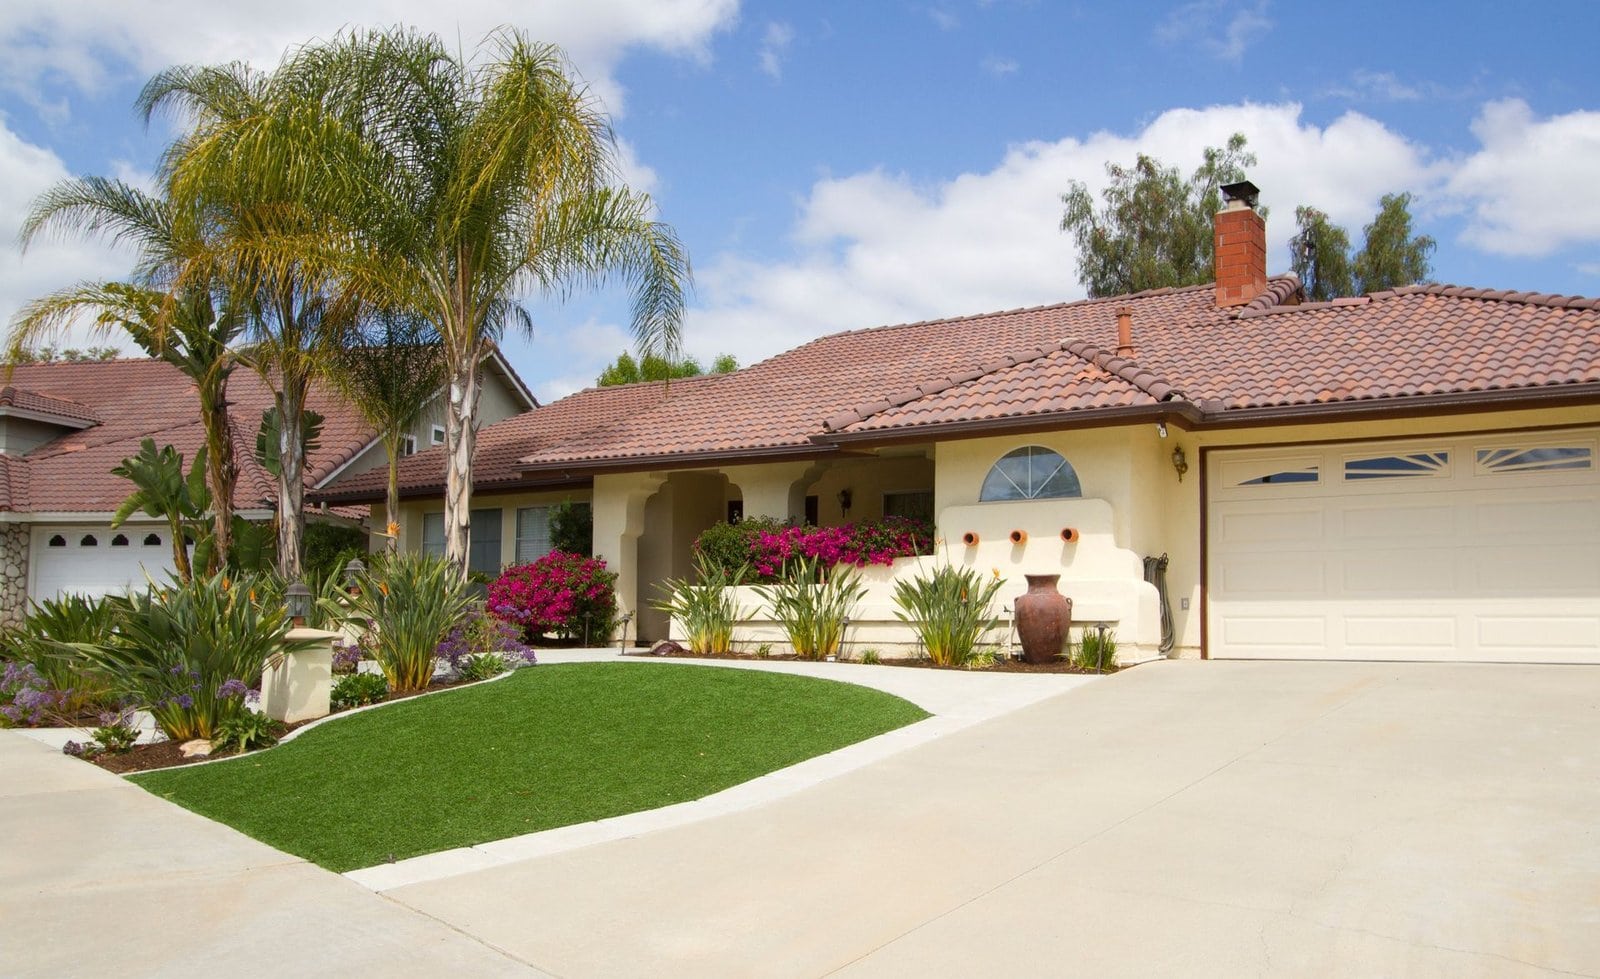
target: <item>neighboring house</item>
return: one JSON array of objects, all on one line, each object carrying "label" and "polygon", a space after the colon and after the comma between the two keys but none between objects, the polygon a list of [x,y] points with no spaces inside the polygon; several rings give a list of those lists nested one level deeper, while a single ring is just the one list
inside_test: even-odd
[{"label": "neighboring house", "polygon": [[[516,529],[559,498],[593,499],[595,548],[619,573],[619,601],[638,616],[639,637],[662,638],[668,625],[648,608],[662,579],[687,575],[693,537],[731,511],[834,523],[892,512],[931,511],[941,534],[937,557],[1006,576],[1005,603],[1023,590],[1022,573],[1058,573],[1079,624],[1107,622],[1129,660],[1156,655],[1163,649],[1162,597],[1146,577],[1146,558],[1169,555],[1171,656],[1600,661],[1600,300],[1427,285],[1310,305],[1293,276],[1267,276],[1264,219],[1238,199],[1217,215],[1217,284],[829,335],[731,375],[584,392],[482,431],[474,502],[504,561],[524,554]],[[439,462],[420,456],[406,465],[405,539],[423,545],[442,496]],[[891,574],[874,577],[852,639],[861,647],[906,641],[888,602]],[[330,502],[370,502],[382,496],[371,478],[330,487]]]},{"label": "neighboring house", "polygon": [[[124,459],[136,454],[144,437],[176,448],[189,466],[205,440],[191,381],[167,363],[152,358],[18,365],[0,392],[0,622],[15,622],[25,613],[29,599],[71,592],[99,595],[143,582],[146,574],[159,578],[172,568],[167,527],[140,514],[113,531],[108,521],[134,487],[110,471]],[[383,467],[388,459],[373,429],[352,405],[324,384],[314,386],[307,406],[325,416],[318,445],[306,462],[307,489],[319,488],[336,475]],[[263,413],[272,406],[272,392],[257,374],[241,368],[232,375],[228,388],[239,474],[235,503],[241,517],[270,520],[275,506],[274,480],[256,459],[255,444]],[[487,418],[506,418],[536,405],[525,386],[496,352],[486,365],[483,407]],[[424,445],[443,408],[429,410],[411,436]],[[342,509],[331,518],[360,519],[362,510]]]}]

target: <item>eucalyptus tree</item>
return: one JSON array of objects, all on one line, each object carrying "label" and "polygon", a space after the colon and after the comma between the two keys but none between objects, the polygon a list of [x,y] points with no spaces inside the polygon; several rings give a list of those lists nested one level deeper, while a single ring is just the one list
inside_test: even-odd
[{"label": "eucalyptus tree", "polygon": [[444,364],[436,332],[416,315],[400,312],[384,311],[365,317],[357,337],[340,351],[335,360],[334,382],[377,430],[388,459],[386,495],[386,547],[391,554],[397,549],[399,528],[396,522],[399,510],[398,465],[408,431],[413,428],[445,382]]},{"label": "eucalyptus tree", "polygon": [[147,121],[160,112],[176,116],[184,128],[163,157],[161,172],[172,200],[214,216],[204,272],[246,299],[245,342],[238,351],[239,360],[257,371],[274,393],[277,463],[270,467],[276,482],[277,569],[290,579],[300,574],[304,525],[307,398],[312,384],[351,330],[353,304],[319,257],[328,234],[324,219],[292,191],[303,175],[255,158],[256,167],[243,165],[276,131],[279,118],[305,114],[308,98],[286,76],[237,63],[215,67],[180,66],[155,75],[142,92],[138,102]]},{"label": "eucalyptus tree", "polygon": [[633,331],[642,350],[677,355],[679,326],[690,274],[686,253],[670,228],[656,220],[652,199],[621,184],[616,144],[607,118],[560,51],[507,28],[492,34],[475,59],[463,60],[433,36],[398,29],[352,32],[298,49],[274,72],[274,104],[259,124],[196,148],[216,169],[227,168],[248,181],[273,181],[285,206],[316,216],[318,234],[278,236],[275,261],[336,270],[340,285],[373,306],[411,311],[438,333],[446,370],[446,553],[465,576],[468,552],[471,487],[483,358],[507,330],[532,331],[532,319],[518,300],[534,294],[562,300],[575,290],[619,282],[633,291]]},{"label": "eucalyptus tree", "polygon": [[202,209],[179,209],[164,197],[152,195],[118,180],[90,177],[64,181],[37,198],[22,226],[23,247],[46,233],[76,234],[134,245],[138,259],[131,282],[83,282],[32,301],[16,314],[8,340],[8,360],[16,364],[39,340],[65,332],[87,314],[97,333],[122,332],[150,356],[166,361],[194,383],[206,445],[205,479],[209,488],[214,548],[210,556],[211,571],[226,565],[232,549],[235,487],[237,478],[233,431],[225,390],[236,363],[232,348],[245,323],[237,302],[206,273],[210,222]]}]

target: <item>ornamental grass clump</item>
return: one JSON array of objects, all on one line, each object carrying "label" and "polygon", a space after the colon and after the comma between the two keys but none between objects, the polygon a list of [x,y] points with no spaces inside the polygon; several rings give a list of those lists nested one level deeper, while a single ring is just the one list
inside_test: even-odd
[{"label": "ornamental grass clump", "polygon": [[36,671],[37,689],[51,693],[51,711],[65,718],[115,709],[116,705],[110,679],[76,649],[74,644],[106,642],[114,635],[116,624],[114,603],[70,594],[36,602],[20,626],[5,635],[0,647],[0,656],[9,661],[28,664]]},{"label": "ornamental grass clump", "polygon": [[506,568],[489,586],[487,608],[490,614],[523,627],[527,635],[557,637],[589,643],[595,641],[608,642],[616,624],[615,573],[607,570],[604,560],[561,551],[553,551],[535,561]]},{"label": "ornamental grass clump", "polygon": [[782,625],[797,656],[802,659],[819,660],[838,654],[849,618],[866,589],[857,569],[849,565],[823,566],[814,558],[802,557],[786,566],[783,580],[776,584],[758,587],[758,591],[770,606],[773,618]]},{"label": "ornamental grass clump", "polygon": [[995,626],[996,618],[990,612],[991,602],[1003,582],[998,576],[987,580],[975,570],[942,564],[929,574],[895,582],[894,599],[897,605],[896,616],[912,625],[932,662],[937,666],[964,667],[979,661],[978,648],[985,634]]},{"label": "ornamental grass clump", "polygon": [[741,620],[737,598],[733,589],[743,583],[748,573],[748,564],[741,564],[730,570],[715,562],[702,553],[696,555],[697,584],[686,580],[669,580],[662,586],[668,597],[653,604],[659,610],[666,612],[679,622],[684,630],[690,650],[697,654],[724,655],[730,651],[735,628]]},{"label": "ornamental grass clump", "polygon": [[212,576],[196,575],[187,583],[174,575],[166,585],[105,601],[116,604],[117,633],[106,642],[75,644],[74,648],[111,679],[112,690],[149,711],[164,734],[173,741],[214,738],[223,722],[245,710],[249,691],[258,688],[264,663],[283,652],[290,623],[281,601],[264,601],[256,577],[245,575],[233,580],[221,573]]},{"label": "ornamental grass clump", "polygon": [[455,566],[441,557],[424,554],[397,553],[375,560],[373,567],[358,577],[347,598],[346,620],[357,624],[372,633],[372,653],[393,693],[408,693],[427,688],[433,677],[438,646],[447,633],[461,622],[472,604],[471,592]]}]

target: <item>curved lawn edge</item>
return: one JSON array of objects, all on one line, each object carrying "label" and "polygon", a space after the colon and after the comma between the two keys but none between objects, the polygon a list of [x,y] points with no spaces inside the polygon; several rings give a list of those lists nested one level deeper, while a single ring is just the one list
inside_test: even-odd
[{"label": "curved lawn edge", "polygon": [[335,715],[346,723],[310,725],[275,749],[229,759],[250,764],[191,766],[128,776],[144,789],[337,872],[690,801],[929,717],[929,713],[902,698],[840,680],[757,671],[601,662],[545,665],[514,671],[503,680],[450,689],[451,698],[417,697],[378,706],[390,708]]}]

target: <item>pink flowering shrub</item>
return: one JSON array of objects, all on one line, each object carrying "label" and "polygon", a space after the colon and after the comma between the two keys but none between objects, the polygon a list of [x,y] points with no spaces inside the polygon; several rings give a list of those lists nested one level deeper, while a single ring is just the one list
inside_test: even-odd
[{"label": "pink flowering shrub", "polygon": [[607,571],[604,560],[561,551],[554,551],[531,563],[507,567],[489,586],[487,611],[496,617],[520,625],[529,637],[554,636],[588,642],[607,642],[615,623],[615,573]]},{"label": "pink flowering shrub", "polygon": [[[771,581],[781,577],[786,563],[801,558],[810,558],[823,568],[843,564],[861,567],[872,565],[890,565],[897,558],[932,553],[933,536],[932,527],[924,521],[889,516],[885,519],[824,528],[749,522],[733,526],[744,530],[741,559],[748,561],[756,579]],[[729,560],[729,529],[713,527],[695,543],[697,552],[725,563]]]}]

